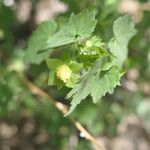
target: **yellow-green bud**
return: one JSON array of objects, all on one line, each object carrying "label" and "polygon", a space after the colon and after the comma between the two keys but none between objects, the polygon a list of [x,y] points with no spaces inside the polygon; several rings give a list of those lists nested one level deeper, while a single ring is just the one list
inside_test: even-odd
[{"label": "yellow-green bud", "polygon": [[65,83],[70,79],[72,71],[71,70],[67,65],[61,65],[63,66],[59,66],[57,69],[57,74],[56,72],[57,77]]},{"label": "yellow-green bud", "polygon": [[88,40],[87,42],[86,40],[86,45],[87,47],[91,47],[92,46],[92,42]]}]

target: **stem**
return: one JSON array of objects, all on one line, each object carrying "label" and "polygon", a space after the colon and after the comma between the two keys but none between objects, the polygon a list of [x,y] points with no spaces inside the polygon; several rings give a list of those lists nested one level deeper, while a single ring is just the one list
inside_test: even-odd
[{"label": "stem", "polygon": [[[68,107],[62,103],[56,101],[44,91],[38,87],[30,81],[22,74],[20,74],[22,75],[18,74],[19,77],[24,83],[31,91],[34,94],[40,96],[43,100],[46,99],[50,100],[50,101],[64,116],[68,111]],[[105,150],[97,141],[82,125],[78,122],[74,120],[74,119],[69,116],[68,117],[68,118],[80,132],[83,136],[85,138],[95,145],[97,149],[98,150]]]}]

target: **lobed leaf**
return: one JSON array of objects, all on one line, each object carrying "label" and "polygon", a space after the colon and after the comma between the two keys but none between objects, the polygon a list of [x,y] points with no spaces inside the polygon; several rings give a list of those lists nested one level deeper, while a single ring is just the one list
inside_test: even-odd
[{"label": "lobed leaf", "polygon": [[91,95],[93,99],[94,104],[95,103],[103,96],[108,92],[108,93],[112,94],[114,90],[115,87],[117,86],[120,79],[120,77],[119,72],[117,67],[113,67],[109,70],[104,72],[102,72],[99,74],[98,74],[94,77],[92,82],[91,85],[92,89],[91,87]]},{"label": "lobed leaf", "polygon": [[125,15],[127,16],[120,17],[115,21],[113,27],[114,33],[114,37],[109,41],[108,46],[110,50],[112,53],[113,54],[117,57],[116,61],[119,66],[122,67],[123,62],[124,62],[127,57],[128,51],[128,45],[129,41],[136,33],[136,29],[134,28],[134,24],[129,16]]},{"label": "lobed leaf", "polygon": [[95,102],[107,93],[107,92],[112,93],[113,89],[117,86],[120,79],[120,77],[119,72],[117,67],[113,67],[113,62],[111,56],[105,56],[105,57],[98,59],[95,64],[86,74],[82,76],[78,84],[68,93],[67,98],[72,98],[71,105],[69,112],[66,115],[70,114],[82,100],[83,100],[89,95],[91,95],[93,99],[94,103]]},{"label": "lobed leaf", "polygon": [[94,12],[90,12],[86,10],[86,11],[81,12],[76,15],[72,14],[69,19],[69,22],[61,28],[58,32],[48,39],[47,46],[47,48],[55,48],[57,47],[66,45],[75,42],[78,36],[81,37],[85,37],[83,38],[90,36],[91,33],[93,32],[96,25],[95,14]]}]

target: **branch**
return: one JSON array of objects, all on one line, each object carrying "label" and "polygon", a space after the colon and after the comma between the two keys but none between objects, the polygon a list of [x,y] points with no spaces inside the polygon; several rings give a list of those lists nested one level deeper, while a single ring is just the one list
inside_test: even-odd
[{"label": "branch", "polygon": [[[30,81],[23,75],[18,74],[19,76],[19,77],[30,90],[33,94],[40,96],[43,100],[46,99],[50,100],[50,101],[64,116],[68,111],[68,107],[65,105],[61,103],[56,101],[44,91],[38,87]],[[92,143],[97,147],[97,150],[105,150],[103,146],[101,146],[93,136],[78,122],[74,120],[74,119],[69,116],[68,117],[69,119],[80,132],[82,136],[83,137],[90,141]]]}]

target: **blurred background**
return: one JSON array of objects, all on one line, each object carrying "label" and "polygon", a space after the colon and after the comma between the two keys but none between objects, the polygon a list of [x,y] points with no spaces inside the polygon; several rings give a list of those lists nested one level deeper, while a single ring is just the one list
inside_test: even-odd
[{"label": "blurred background", "polygon": [[150,150],[150,1],[146,0],[59,0],[0,0],[0,150],[96,150],[96,148],[88,141],[81,137],[79,132],[70,121],[59,112],[50,101],[45,101],[40,97],[33,93],[26,83],[26,78],[46,92],[56,100],[66,104],[70,104],[64,99],[67,89],[63,89],[59,91],[54,87],[48,87],[47,80],[49,71],[44,62],[39,65],[25,63],[24,57],[27,40],[33,31],[42,21],[55,19],[60,25],[66,22],[72,12],[77,13],[87,8],[91,9],[95,9],[97,13],[96,17],[98,21],[96,28],[95,34],[100,36],[106,43],[113,35],[112,25],[115,19],[121,15],[128,14],[133,18],[138,32],[130,42],[129,49],[129,56],[125,63],[125,67],[128,71],[124,76],[121,81],[122,86],[115,89],[114,95],[106,95],[97,105],[88,100],[79,105],[75,111],[70,115],[76,120],[80,122],[101,144],[105,146],[107,150]]}]

